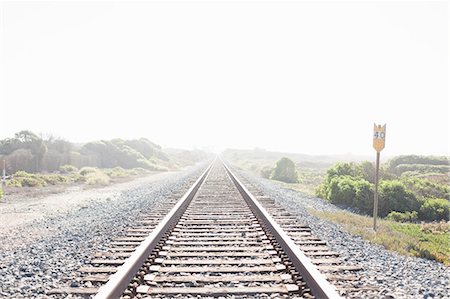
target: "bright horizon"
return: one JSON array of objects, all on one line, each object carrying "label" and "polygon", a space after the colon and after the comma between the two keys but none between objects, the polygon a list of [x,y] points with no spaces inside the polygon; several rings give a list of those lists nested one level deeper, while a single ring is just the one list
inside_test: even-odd
[{"label": "bright horizon", "polygon": [[272,151],[312,154],[344,154],[373,155],[372,142],[373,123],[387,124],[386,147],[382,155],[413,154],[449,155],[450,147],[448,52],[448,1],[405,2],[279,2],[165,1],[161,2],[18,2],[1,2],[0,127],[0,139],[13,136],[15,132],[26,129],[38,133],[51,134],[77,143],[103,139],[145,137],[165,147],[187,148],[212,148],[218,151],[227,148],[262,148]]}]

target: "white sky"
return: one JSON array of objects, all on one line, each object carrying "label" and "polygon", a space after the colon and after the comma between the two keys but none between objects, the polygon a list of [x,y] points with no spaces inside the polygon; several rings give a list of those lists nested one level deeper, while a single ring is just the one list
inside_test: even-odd
[{"label": "white sky", "polygon": [[323,2],[189,1],[175,2],[10,2],[1,3],[0,138],[10,137],[19,130],[30,129],[38,133],[50,133],[77,142],[101,139],[146,137],[164,146],[187,148],[209,146],[218,149],[260,147],[273,150],[314,154],[343,153],[372,154],[372,123],[388,124],[385,154],[449,154],[449,13],[447,1],[429,2]]}]

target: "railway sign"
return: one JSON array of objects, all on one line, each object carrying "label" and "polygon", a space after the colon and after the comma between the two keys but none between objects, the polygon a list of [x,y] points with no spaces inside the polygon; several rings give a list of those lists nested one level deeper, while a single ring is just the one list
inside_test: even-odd
[{"label": "railway sign", "polygon": [[373,146],[376,151],[379,152],[384,149],[385,145],[386,129],[386,124],[383,126],[374,124],[374,125]]},{"label": "railway sign", "polygon": [[375,186],[374,199],[373,220],[374,218],[373,228],[375,232],[377,227],[376,221],[377,223],[378,209],[378,192],[379,176],[380,154],[381,150],[383,150],[385,146],[386,128],[386,124],[382,125],[384,126],[374,124],[373,146],[377,153],[376,158],[376,163]]}]

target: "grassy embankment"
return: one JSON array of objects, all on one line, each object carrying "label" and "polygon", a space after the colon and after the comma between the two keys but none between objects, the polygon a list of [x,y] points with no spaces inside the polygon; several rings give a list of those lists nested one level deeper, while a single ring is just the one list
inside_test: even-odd
[{"label": "grassy embankment", "polygon": [[[449,223],[444,222],[423,224],[411,223],[402,223],[380,219],[377,233],[372,230],[373,221],[370,217],[344,211],[333,213],[311,210],[310,213],[316,216],[339,224],[347,231],[352,234],[358,235],[372,243],[382,245],[386,248],[404,255],[427,258],[441,262],[450,266],[450,246]],[[274,181],[286,188],[312,195],[316,194],[317,187],[326,180],[328,167],[334,164],[328,160],[322,160],[319,156],[315,161],[307,156],[259,151],[229,151],[226,156],[235,166],[263,177],[268,176],[277,159],[283,156],[289,156],[294,160],[298,174],[299,183],[286,183]],[[418,196],[426,194],[437,194],[442,193],[442,186],[448,186],[449,177],[442,173],[435,173],[438,167],[444,168],[443,171],[447,170],[448,166],[443,166],[404,164],[396,166],[393,162],[407,163],[406,159],[420,159],[421,157],[407,157],[394,158],[389,166],[394,166],[390,173],[385,169],[387,179],[400,179],[406,181],[410,178],[426,179],[417,181],[422,184],[413,186]],[[437,162],[432,158],[432,163]]]},{"label": "grassy embankment", "polygon": [[373,232],[373,219],[369,217],[359,215],[345,211],[337,212],[328,212],[313,210],[308,211],[317,217],[328,220],[341,225],[349,233],[360,236],[372,243],[382,245],[387,249],[405,255],[417,257],[421,257],[438,261],[450,267],[450,243],[449,224],[444,222],[435,224],[398,223],[393,221],[381,220],[377,221],[377,232]]}]

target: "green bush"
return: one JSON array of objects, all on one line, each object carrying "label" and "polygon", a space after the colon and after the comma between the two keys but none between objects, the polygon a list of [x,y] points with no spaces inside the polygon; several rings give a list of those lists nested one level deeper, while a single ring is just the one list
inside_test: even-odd
[{"label": "green bush", "polygon": [[13,178],[15,186],[28,187],[43,187],[47,185],[46,181],[39,175],[25,172],[26,171],[18,171],[14,174],[14,178]]},{"label": "green bush", "polygon": [[66,174],[73,173],[78,171],[78,168],[72,165],[67,165],[69,164],[60,166],[59,171],[62,173]]},{"label": "green bush", "polygon": [[439,198],[430,198],[426,199],[422,206],[421,205],[419,214],[421,219],[431,221],[440,220],[444,220],[448,221],[450,212],[450,203],[448,200]]},{"label": "green bush", "polygon": [[327,199],[328,201],[328,184],[325,182],[324,182],[317,187],[315,191],[315,195],[320,198]]},{"label": "green bush", "polygon": [[371,183],[375,183],[375,179],[376,173],[375,166],[372,162],[366,161],[362,162],[356,167],[358,177],[360,177],[367,181]]},{"label": "green bush", "polygon": [[66,183],[70,181],[71,180],[67,177],[59,174],[48,174],[50,175],[45,175],[39,176],[48,184],[53,185],[57,185]]},{"label": "green bush", "polygon": [[395,211],[399,212],[414,211],[418,211],[420,207],[420,202],[412,191],[406,189],[405,185],[401,181],[395,180],[390,181],[381,181],[379,188],[379,196],[380,200],[379,205],[379,215],[383,217],[387,216],[390,212]]},{"label": "green bush", "polygon": [[332,178],[328,186],[329,187],[320,187],[323,188],[320,192],[325,192],[326,196],[326,199],[336,204],[354,207],[365,213],[370,213],[373,209],[373,194],[372,185],[365,180],[346,175]]},{"label": "green bush", "polygon": [[344,176],[350,176],[357,177],[359,173],[359,169],[357,167],[355,163],[337,163],[332,167],[327,170],[327,180],[329,183],[331,179],[335,177]]},{"label": "green bush", "polygon": [[261,169],[260,174],[262,178],[270,179],[271,174],[273,170],[273,168],[269,167],[263,167],[265,168]]},{"label": "green bush", "polygon": [[443,156],[428,156],[408,155],[404,155],[402,156],[398,156],[392,159],[388,162],[390,170],[395,172],[395,168],[400,165],[412,164],[433,165],[449,165],[449,160],[447,157]]},{"label": "green bush", "polygon": [[86,184],[91,185],[108,185],[110,181],[110,178],[105,174],[100,171],[96,171],[98,172],[92,172],[87,174],[85,178]]},{"label": "green bush", "polygon": [[334,204],[351,206],[356,196],[356,188],[355,181],[352,177],[348,175],[333,177],[330,182],[328,190],[327,199]]},{"label": "green bush", "polygon": [[356,181],[356,196],[354,200],[354,206],[360,211],[366,214],[371,214],[373,211],[374,189],[374,185],[363,179],[360,179]]},{"label": "green bush", "polygon": [[14,173],[14,177],[20,178],[27,177],[33,177],[36,175],[27,172],[25,171],[16,171],[18,172]]},{"label": "green bush", "polygon": [[99,171],[99,169],[94,167],[84,167],[80,169],[79,172],[80,175],[85,176],[90,173],[95,173]]},{"label": "green bush", "polygon": [[416,222],[418,218],[418,214],[416,211],[408,212],[399,212],[393,211],[389,213],[386,218],[388,220],[399,222]]},{"label": "green bush", "polygon": [[277,162],[276,166],[273,171],[271,177],[271,179],[281,181],[288,183],[298,183],[298,175],[296,171],[294,162],[288,158],[284,157]]},{"label": "green bush", "polygon": [[450,188],[448,185],[434,182],[428,179],[424,178],[412,177],[407,178],[402,178],[401,181],[408,189],[412,191],[417,195],[423,198],[445,198],[450,199]]},{"label": "green bush", "polygon": [[6,186],[11,187],[22,187],[21,181],[17,179],[13,178],[14,179],[9,180],[6,182]]},{"label": "green bush", "polygon": [[397,166],[396,166],[393,172],[397,174],[397,175],[401,175],[406,172],[415,172],[423,174],[426,173],[448,173],[450,170],[450,166],[448,165],[437,165],[417,164],[401,164]]},{"label": "green bush", "polygon": [[[448,205],[450,198],[450,189],[448,176],[434,172],[424,175],[417,171],[409,171],[404,173],[400,179],[395,179],[395,174],[390,173],[384,165],[380,170],[379,201],[379,216],[384,217],[389,215],[390,219],[401,221],[415,221],[417,217],[421,220],[436,221],[449,218]],[[316,195],[337,204],[358,208],[362,213],[371,214],[373,209],[373,186],[370,182],[374,180],[374,168],[370,162],[363,162],[359,164],[349,163],[339,163],[328,169],[326,177],[322,184],[316,189]],[[446,168],[448,163],[447,158],[437,157],[405,156],[391,160],[390,166],[394,171],[398,167],[412,168],[416,169],[417,164],[404,164],[407,162],[429,162],[431,165],[425,165],[422,169],[433,172],[437,167]],[[430,198],[442,198],[439,200],[430,200]]]},{"label": "green bush", "polygon": [[85,177],[81,175],[77,172],[73,173],[72,173],[68,175],[68,180],[71,182],[81,182],[85,181]]},{"label": "green bush", "polygon": [[45,181],[39,178],[33,177],[21,177],[17,179],[20,181],[22,187],[44,187],[47,185]]},{"label": "green bush", "polygon": [[2,199],[4,195],[4,194],[1,184],[0,186],[0,199]]}]

